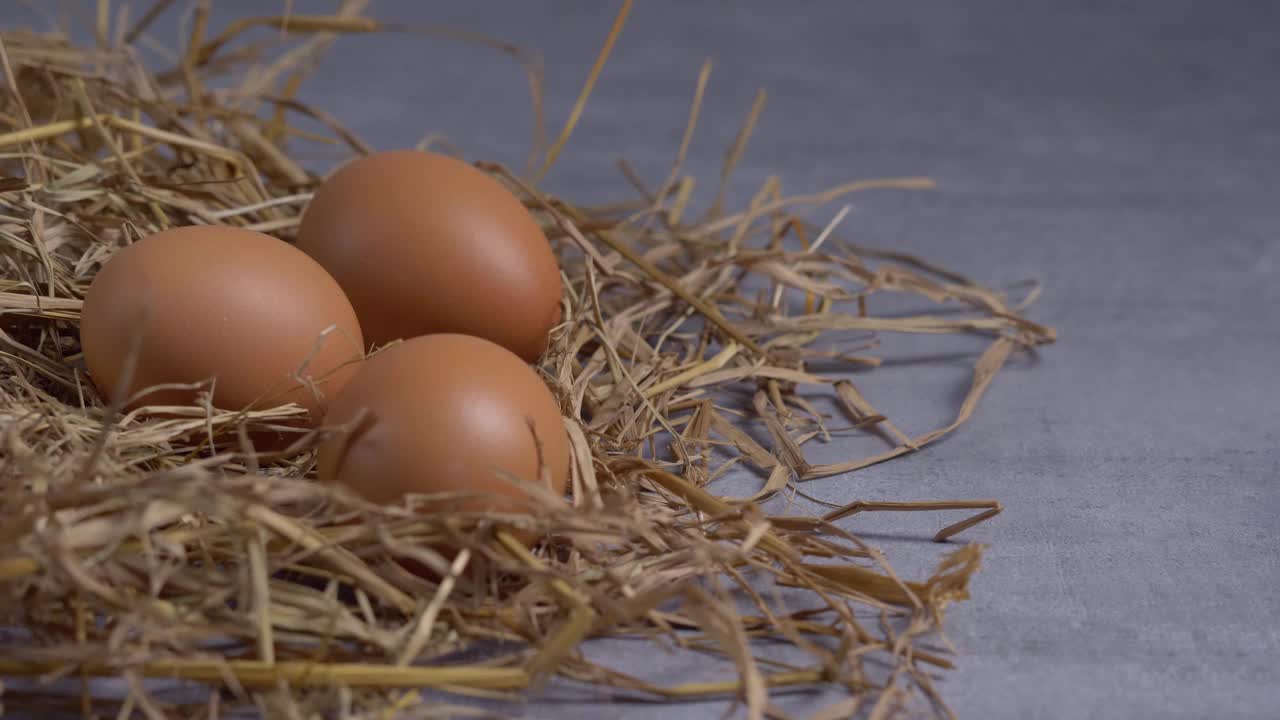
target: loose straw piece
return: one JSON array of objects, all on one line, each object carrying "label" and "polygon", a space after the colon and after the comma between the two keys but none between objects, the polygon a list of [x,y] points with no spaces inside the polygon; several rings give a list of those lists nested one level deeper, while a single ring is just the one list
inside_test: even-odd
[{"label": "loose straw piece", "polygon": [[[329,687],[340,684],[350,687],[402,688],[434,688],[519,689],[528,686],[529,676],[520,668],[466,666],[458,667],[395,667],[382,664],[348,663],[323,663],[299,661],[268,663],[259,661],[171,659],[146,663],[135,669],[144,677],[189,680],[219,684],[229,676],[245,688],[264,689],[277,687],[281,681],[302,687]],[[0,658],[0,676],[37,676],[59,671],[68,665],[60,661],[27,661]],[[70,666],[90,676],[115,676],[128,667],[93,662]]]},{"label": "loose straw piece", "polygon": [[612,27],[590,71],[582,89],[559,136],[548,150],[543,164],[532,178],[534,184],[540,182],[558,158],[579,120],[599,76],[624,26],[632,5],[632,0],[623,0]]}]

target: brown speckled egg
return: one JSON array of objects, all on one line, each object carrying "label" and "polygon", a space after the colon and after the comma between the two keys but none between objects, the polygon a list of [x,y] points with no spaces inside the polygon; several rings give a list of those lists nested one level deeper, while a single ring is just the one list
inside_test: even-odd
[{"label": "brown speckled egg", "polygon": [[525,489],[495,474],[500,469],[525,482],[538,481],[538,441],[550,476],[550,488],[558,495],[566,490],[570,451],[558,404],[540,376],[515,354],[487,340],[456,334],[439,334],[415,338],[392,346],[371,357],[330,406],[325,425],[349,428],[320,446],[318,468],[321,481],[342,483],[373,503],[394,503],[411,494],[467,493],[428,500],[430,510],[523,512],[531,509]]},{"label": "brown speckled egg", "polygon": [[[129,396],[154,385],[214,380],[213,405],[230,410],[273,407],[294,401],[311,411],[312,422],[322,417],[326,398],[332,398],[355,371],[363,356],[364,342],[354,310],[334,279],[310,257],[281,240],[249,230],[220,226],[194,226],[167,230],[145,238],[116,253],[95,277],[87,293],[81,316],[81,340],[88,372],[101,393],[110,398],[117,392],[127,358],[136,346],[136,368],[124,391]],[[196,398],[195,390],[161,389],[136,399],[131,406],[189,404]]]},{"label": "brown speckled egg", "polygon": [[558,320],[561,284],[557,260],[544,234],[522,203],[496,180],[465,162],[444,155],[412,150],[382,152],[347,163],[323,183],[304,212],[297,244],[334,275],[354,305],[367,340],[375,344],[435,333],[460,333],[489,339],[532,362],[546,348],[549,331]]}]

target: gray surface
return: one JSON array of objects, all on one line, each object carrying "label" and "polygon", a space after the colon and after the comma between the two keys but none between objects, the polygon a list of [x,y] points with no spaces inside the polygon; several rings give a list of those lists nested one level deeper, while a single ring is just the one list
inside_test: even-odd
[{"label": "gray surface", "polygon": [[[662,175],[678,141],[698,66],[706,56],[717,62],[690,168],[709,183],[757,85],[768,88],[771,101],[734,187],[739,200],[772,173],[792,192],[813,191],[851,178],[925,174],[940,181],[937,192],[859,196],[842,229],[862,244],[909,249],[994,284],[1039,277],[1047,288],[1032,317],[1058,327],[1063,341],[1001,375],[971,425],[929,451],[847,477],[815,481],[805,489],[829,500],[996,497],[1008,511],[967,536],[992,545],[972,601],[951,612],[951,637],[964,655],[941,689],[962,718],[1280,718],[1279,542],[1280,480],[1280,289],[1280,217],[1273,208],[1280,175],[1280,105],[1274,74],[1280,66],[1280,3],[911,2],[910,3],[737,3],[640,2],[550,187],[571,196],[614,199],[628,192],[613,163],[621,154],[653,180]],[[410,144],[430,131],[443,131],[470,154],[520,165],[529,144],[525,81],[509,62],[486,51],[404,37],[344,39],[304,92],[382,147]],[[452,24],[483,31],[545,51],[551,123],[563,119],[611,20],[612,3],[383,2],[374,5],[383,19]],[[971,347],[925,339],[895,346],[902,355],[934,360],[875,372],[864,382],[872,400],[910,429],[925,430],[946,417],[967,381]],[[934,547],[874,533],[936,530],[938,518],[873,518],[847,523],[910,564],[933,556]],[[723,706],[605,708],[533,705],[530,717],[716,717]],[[701,664],[610,648],[618,664],[655,670],[666,679],[705,673]],[[222,1],[219,15],[262,11],[267,3]],[[787,708],[817,708],[819,698],[791,698]]]}]

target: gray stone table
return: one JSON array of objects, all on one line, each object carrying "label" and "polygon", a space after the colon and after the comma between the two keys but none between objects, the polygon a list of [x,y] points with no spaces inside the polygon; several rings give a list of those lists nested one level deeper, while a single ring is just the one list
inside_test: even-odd
[{"label": "gray stone table", "polygon": [[[963,654],[940,686],[961,718],[1280,718],[1280,378],[1280,81],[1280,3],[972,1],[925,0],[914,2],[639,2],[579,127],[547,185],[572,198],[611,200],[629,192],[614,163],[624,156],[647,178],[661,178],[676,148],[699,65],[708,57],[716,63],[689,169],[709,184],[758,86],[769,90],[768,106],[731,190],[739,203],[772,173],[792,192],[815,191],[854,178],[928,174],[940,183],[937,191],[859,195],[841,231],[862,244],[909,250],[998,286],[1037,277],[1046,288],[1031,317],[1059,328],[1062,341],[1001,374],[971,424],[923,453],[843,477],[814,481],[805,490],[830,501],[999,497],[1007,512],[966,537],[992,545],[969,602],[952,609],[949,634]],[[488,50],[408,36],[343,38],[302,91],[381,148],[409,145],[431,132],[444,133],[467,153],[522,167],[531,137],[525,80],[514,63]],[[613,16],[613,2],[423,2],[380,0],[372,8],[384,20],[464,26],[544,51],[551,125],[563,121]],[[974,344],[914,341],[896,346],[905,358],[865,380],[871,399],[911,429],[926,430],[945,419],[967,382]],[[523,710],[530,717],[717,718],[724,704],[601,707],[578,698],[569,704],[538,702]],[[920,544],[940,519],[896,517],[845,522],[922,570],[937,552]],[[602,656],[669,680],[698,675],[698,665],[631,648],[615,657]],[[221,0],[215,19],[274,11],[277,2]],[[798,697],[784,703],[800,717],[834,697]],[[297,0],[307,12],[331,4]]]}]

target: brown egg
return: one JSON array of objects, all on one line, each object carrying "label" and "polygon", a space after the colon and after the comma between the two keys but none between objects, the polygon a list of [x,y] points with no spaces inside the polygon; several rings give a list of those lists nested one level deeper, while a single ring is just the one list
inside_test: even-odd
[{"label": "brown egg", "polygon": [[330,406],[325,425],[351,427],[320,446],[318,467],[321,480],[345,484],[373,503],[393,503],[410,494],[464,493],[468,495],[429,501],[431,510],[525,512],[532,508],[519,484],[499,477],[495,471],[502,469],[523,483],[538,481],[538,452],[535,436],[540,443],[554,493],[563,495],[567,481],[570,451],[559,407],[543,380],[520,357],[486,340],[454,333],[418,337],[390,347],[371,357]]},{"label": "brown egg", "polygon": [[491,340],[532,362],[547,346],[549,329],[558,321],[561,284],[556,258],[544,234],[521,202],[494,179],[466,163],[447,156],[412,150],[382,152],[344,165],[320,187],[303,215],[297,245],[332,273],[353,302],[367,340],[374,344],[435,333],[462,333]]},{"label": "brown egg", "polygon": [[[213,405],[223,409],[265,408],[295,402],[311,410],[313,422],[323,415],[324,398],[334,396],[354,373],[363,355],[364,341],[353,309],[334,279],[310,257],[281,240],[249,230],[217,226],[180,227],[151,235],[118,252],[96,276],[86,295],[81,318],[81,340],[87,367],[96,387],[109,398],[117,391],[128,356],[136,345],[136,367],[125,391],[130,396],[150,386],[171,383],[193,383],[214,379]],[[197,391],[162,388],[135,400],[132,406],[191,404]]]}]

